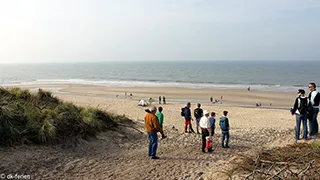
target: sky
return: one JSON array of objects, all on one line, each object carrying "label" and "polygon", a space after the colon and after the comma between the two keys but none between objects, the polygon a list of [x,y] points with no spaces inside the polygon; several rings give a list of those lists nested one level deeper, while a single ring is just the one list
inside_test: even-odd
[{"label": "sky", "polygon": [[33,63],[58,62],[132,61],[218,60],[320,60],[320,0],[231,0],[225,1],[219,0],[7,0],[0,1],[0,63]]}]

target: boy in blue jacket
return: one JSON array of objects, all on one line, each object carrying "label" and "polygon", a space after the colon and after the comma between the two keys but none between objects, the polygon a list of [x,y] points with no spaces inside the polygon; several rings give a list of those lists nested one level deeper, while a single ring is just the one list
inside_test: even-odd
[{"label": "boy in blue jacket", "polygon": [[[230,136],[229,132],[230,128],[229,125],[229,121],[227,117],[228,111],[223,111],[223,114],[224,116],[220,118],[220,122],[219,123],[222,133],[222,148],[229,148],[229,140]],[[224,144],[225,138],[226,140],[226,144]]]}]

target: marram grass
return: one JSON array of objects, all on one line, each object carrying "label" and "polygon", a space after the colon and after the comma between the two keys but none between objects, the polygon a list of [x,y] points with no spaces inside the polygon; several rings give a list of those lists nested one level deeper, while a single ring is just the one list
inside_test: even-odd
[{"label": "marram grass", "polygon": [[131,122],[127,117],[108,113],[96,108],[87,108],[75,106],[74,104],[68,102],[64,102],[53,96],[51,92],[40,90],[36,93],[31,93],[27,90],[16,88],[8,89],[0,88],[0,145],[6,145],[21,144],[22,139],[37,144],[54,144],[62,142],[69,138],[81,138],[86,139],[91,136],[94,136],[98,133],[105,130],[115,128],[118,122]]}]

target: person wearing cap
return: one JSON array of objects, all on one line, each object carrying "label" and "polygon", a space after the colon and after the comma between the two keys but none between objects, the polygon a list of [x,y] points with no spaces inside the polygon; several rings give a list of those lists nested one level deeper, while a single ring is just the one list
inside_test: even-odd
[{"label": "person wearing cap", "polygon": [[185,133],[194,133],[194,130],[192,129],[191,120],[193,120],[191,114],[191,109],[190,111],[191,104],[192,103],[188,102],[186,107],[184,109],[184,115],[185,123],[184,127],[185,129]]},{"label": "person wearing cap", "polygon": [[299,89],[297,93],[298,93],[298,97],[295,100],[295,102],[292,110],[291,111],[292,115],[296,115],[296,140],[299,140],[300,138],[300,130],[301,122],[303,125],[303,139],[306,140],[307,140],[307,136],[308,132],[307,127],[307,121],[308,103],[308,99],[309,98],[305,97],[305,92],[303,89]]},{"label": "person wearing cap", "polygon": [[158,137],[157,132],[160,132],[162,136],[162,138],[166,138],[162,129],[159,124],[159,122],[157,116],[155,115],[157,110],[158,109],[154,106],[153,106],[146,110],[147,113],[145,117],[145,125],[146,131],[148,135],[149,142],[148,149],[148,156],[152,159],[158,159],[160,158],[156,156],[156,152],[158,147]]},{"label": "person wearing cap", "polygon": [[[205,153],[206,145],[206,138],[208,135],[211,139],[212,137],[212,133],[210,127],[210,122],[208,118],[209,116],[209,112],[206,110],[204,110],[203,113],[203,115],[200,120],[199,125],[201,129],[202,133],[202,152]],[[212,148],[208,149],[208,152],[211,152],[212,150]]]},{"label": "person wearing cap", "polygon": [[308,87],[310,91],[310,92],[308,96],[309,102],[309,113],[310,117],[308,117],[309,121],[310,130],[310,134],[308,134],[312,137],[310,138],[318,136],[318,130],[319,130],[317,117],[319,112],[320,94],[320,93],[316,91],[316,84],[312,82],[310,82]]}]

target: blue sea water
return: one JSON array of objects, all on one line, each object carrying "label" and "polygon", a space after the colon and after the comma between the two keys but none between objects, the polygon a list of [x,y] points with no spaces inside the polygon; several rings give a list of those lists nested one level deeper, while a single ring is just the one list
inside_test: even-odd
[{"label": "blue sea water", "polygon": [[319,69],[320,65],[319,61],[308,62],[286,61],[209,61],[179,62],[111,62],[89,63],[33,64],[4,64],[0,65],[0,85],[27,84],[71,83],[84,84],[89,84],[105,86],[158,86],[177,87],[200,88],[244,89],[250,86],[252,90],[275,91],[295,91],[299,88],[306,88],[309,82],[313,81],[317,84],[320,84],[320,74]]}]

